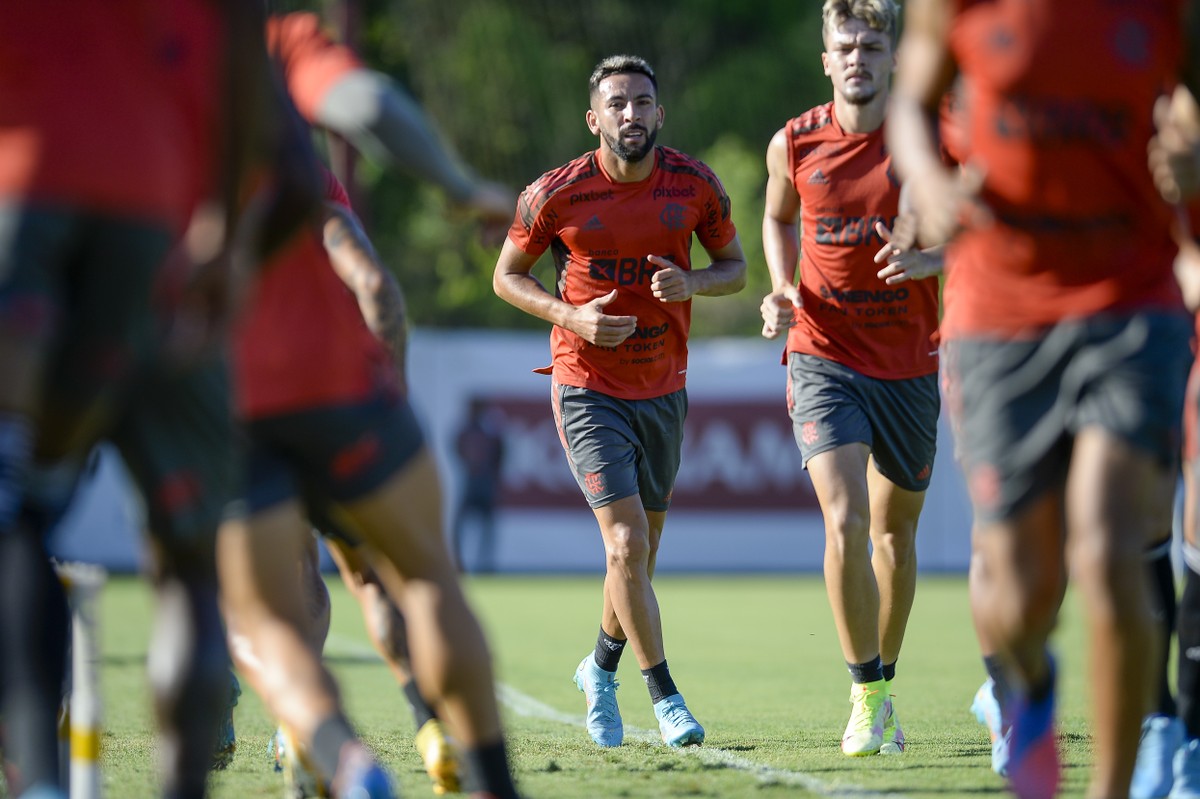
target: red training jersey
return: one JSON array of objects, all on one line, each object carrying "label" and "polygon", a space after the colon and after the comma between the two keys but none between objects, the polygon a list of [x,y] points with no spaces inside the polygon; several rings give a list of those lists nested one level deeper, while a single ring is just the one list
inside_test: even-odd
[{"label": "red training jersey", "polygon": [[0,15],[0,196],[8,201],[50,203],[147,220],[181,230],[189,217],[195,197],[211,183],[212,141],[207,128],[215,123],[226,37],[224,22],[213,5],[202,0],[39,0],[5,3]]},{"label": "red training jersey", "polygon": [[637,329],[624,343],[612,348],[594,346],[571,331],[555,326],[551,333],[554,377],[557,383],[595,390],[622,399],[643,399],[666,395],[685,387],[691,301],[663,303],[651,294],[651,278],[659,268],[646,259],[652,254],[668,259],[686,271],[691,269],[690,252],[693,233],[707,249],[718,249],[730,243],[736,234],[728,195],[712,171],[700,161],[674,149],[657,146],[653,172],[644,180],[630,183],[613,181],[605,172],[596,152],[588,153],[538,178],[519,197],[516,216],[508,235],[513,244],[535,257],[551,248],[556,268],[556,296],[577,307],[617,289],[617,297],[603,309],[606,314],[637,316]]},{"label": "red training jersey", "polygon": [[[394,366],[384,345],[367,329],[355,297],[332,268],[319,231],[304,230],[263,266],[233,337],[233,367],[237,409],[243,418],[249,419],[363,400],[380,390],[395,391],[397,384]],[[325,170],[327,200],[349,208],[347,193],[331,172]]]},{"label": "red training jersey", "polygon": [[1180,296],[1171,272],[1175,248],[1170,236],[1170,211],[1154,189],[1146,162],[1154,99],[1175,83],[1181,59],[1180,0],[1146,0],[1135,3],[1087,3],[1056,0],[960,0],[948,40],[961,72],[967,101],[966,136],[969,158],[985,170],[982,198],[994,213],[995,223],[986,229],[965,230],[948,251],[944,335],[1011,338],[1034,335],[1063,319],[1108,312],[1180,308]]},{"label": "red training jersey", "polygon": [[838,125],[831,101],[787,122],[789,174],[801,202],[801,252],[798,277],[803,304],[788,335],[787,350],[829,359],[870,377],[881,379],[907,379],[937,372],[938,280],[934,277],[889,286],[876,275],[881,266],[872,259],[885,242],[875,230],[876,222],[893,228],[898,211],[900,187],[885,146],[883,128],[864,134],[847,133]]},{"label": "red training jersey", "polygon": [[266,34],[268,51],[280,66],[288,92],[301,115],[310,123],[314,123],[321,104],[328,90],[342,77],[348,73],[365,67],[352,49],[335,41],[326,33],[318,16],[310,11],[268,17]]}]

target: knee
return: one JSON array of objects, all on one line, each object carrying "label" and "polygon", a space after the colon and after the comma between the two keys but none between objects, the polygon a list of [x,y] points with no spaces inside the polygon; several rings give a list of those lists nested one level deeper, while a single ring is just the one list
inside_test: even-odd
[{"label": "knee", "polygon": [[912,565],[916,561],[915,534],[915,529],[905,529],[898,531],[888,531],[873,537],[873,541],[877,552],[887,559],[894,568],[901,569]]},{"label": "knee", "polygon": [[827,545],[831,545],[837,548],[839,552],[856,551],[860,549],[864,552],[869,537],[870,515],[866,511],[850,507],[830,509],[824,513]]},{"label": "knee", "polygon": [[607,538],[607,559],[610,569],[625,570],[635,565],[647,563],[651,550],[648,533],[643,529],[637,529],[625,524],[616,524],[609,530]]}]

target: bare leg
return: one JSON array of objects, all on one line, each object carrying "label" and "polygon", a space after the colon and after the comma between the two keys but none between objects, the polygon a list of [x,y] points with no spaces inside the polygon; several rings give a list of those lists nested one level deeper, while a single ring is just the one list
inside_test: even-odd
[{"label": "bare leg", "polygon": [[[649,528],[648,542],[649,546],[646,570],[648,579],[652,580],[656,563],[656,558],[665,524],[666,512],[644,511]],[[606,580],[604,591],[604,600],[601,627],[609,635],[615,638],[622,639],[627,638],[615,611]]]},{"label": "bare leg", "polygon": [[809,459],[808,468],[823,514],[826,534],[824,572],[827,591],[845,662],[855,664],[869,662],[880,655],[880,594],[868,551],[871,506],[867,478],[868,448],[861,444],[852,444],[821,453]]},{"label": "bare leg", "polygon": [[1163,645],[1151,621],[1142,552],[1156,516],[1155,502],[1163,495],[1162,482],[1170,476],[1150,457],[1104,431],[1088,428],[1076,438],[1067,492],[1071,565],[1083,594],[1088,615],[1095,738],[1095,759],[1089,797],[1128,796],[1142,719],[1150,707],[1152,653]]},{"label": "bare leg", "polygon": [[894,663],[898,658],[915,595],[917,572],[915,541],[918,520],[924,501],[925,493],[909,491],[897,486],[872,467],[867,472],[871,506],[871,537],[873,544],[872,568],[880,594],[879,619],[880,654],[884,664]]}]

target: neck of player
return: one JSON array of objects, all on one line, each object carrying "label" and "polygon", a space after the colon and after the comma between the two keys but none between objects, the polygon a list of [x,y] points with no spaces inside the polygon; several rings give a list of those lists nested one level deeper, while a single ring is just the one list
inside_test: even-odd
[{"label": "neck of player", "polygon": [[844,132],[855,134],[864,134],[873,132],[881,127],[885,119],[888,102],[888,92],[881,90],[870,102],[863,104],[857,104],[851,103],[838,93],[834,95],[834,108],[838,123]]}]

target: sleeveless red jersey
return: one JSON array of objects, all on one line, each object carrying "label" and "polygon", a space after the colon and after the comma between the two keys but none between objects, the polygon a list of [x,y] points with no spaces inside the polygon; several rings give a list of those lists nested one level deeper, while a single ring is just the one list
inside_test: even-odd
[{"label": "sleeveless red jersey", "polygon": [[663,303],[651,294],[651,278],[659,268],[646,259],[650,253],[669,259],[685,270],[691,268],[690,252],[693,233],[705,248],[722,248],[736,236],[728,195],[712,171],[703,163],[675,149],[656,146],[654,171],[644,180],[632,183],[615,182],[604,171],[594,151],[542,176],[522,193],[508,238],[522,250],[536,257],[551,248],[556,268],[556,296],[577,307],[617,289],[617,297],[604,309],[606,314],[637,316],[637,328],[627,341],[613,348],[597,347],[557,325],[551,331],[554,379],[561,384],[586,388],[624,399],[655,398],[685,387],[691,301]]},{"label": "sleeveless red jersey", "polygon": [[189,216],[196,194],[209,184],[213,159],[211,131],[223,82],[217,70],[224,61],[226,41],[222,18],[208,3],[201,0],[40,0],[5,3],[0,15],[0,198],[56,204],[153,221],[181,230]]},{"label": "sleeveless red jersey", "polygon": [[[394,390],[397,384],[393,364],[383,344],[367,329],[355,297],[334,271],[318,231],[304,230],[263,266],[233,337],[233,365],[236,405],[241,416],[248,419],[362,400],[381,389]],[[325,170],[327,200],[349,208],[347,193],[331,172]]]},{"label": "sleeveless red jersey", "polygon": [[365,67],[353,50],[327,36],[319,16],[309,12],[298,12],[284,15],[274,15],[268,18],[266,31],[268,51],[280,66],[288,92],[301,115],[312,124],[316,115],[328,89],[347,73]]},{"label": "sleeveless red jersey", "polygon": [[876,275],[881,267],[872,257],[885,243],[874,229],[877,222],[893,228],[898,209],[900,188],[885,146],[883,128],[867,134],[846,133],[835,120],[832,101],[786,123],[790,177],[801,200],[801,248],[799,282],[803,305],[788,335],[787,351],[823,357],[877,379],[905,379],[937,372],[938,280],[931,278],[889,286]]},{"label": "sleeveless red jersey", "polygon": [[960,0],[949,41],[961,71],[967,102],[967,156],[986,171],[983,198],[995,214],[996,223],[987,229],[965,231],[949,250],[943,326],[946,336],[1030,336],[1062,319],[1106,312],[1181,307],[1171,267],[1175,249],[1169,234],[1170,212],[1155,190],[1147,168],[1147,143],[1152,134],[1152,108],[1155,98],[1176,82],[1181,53],[1179,0],[1102,3],[1067,2],[1063,0]]}]

